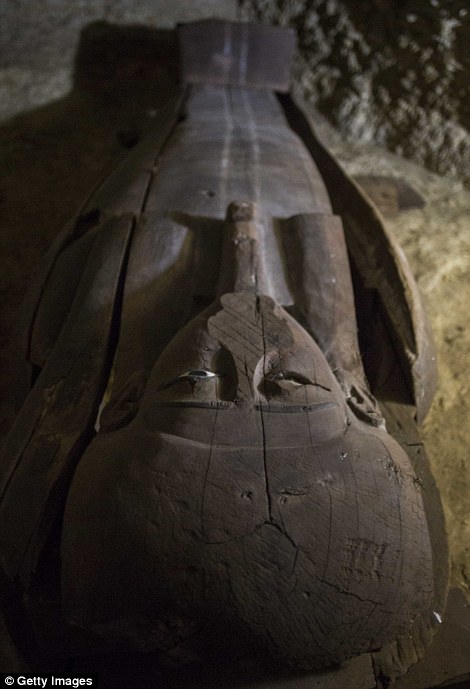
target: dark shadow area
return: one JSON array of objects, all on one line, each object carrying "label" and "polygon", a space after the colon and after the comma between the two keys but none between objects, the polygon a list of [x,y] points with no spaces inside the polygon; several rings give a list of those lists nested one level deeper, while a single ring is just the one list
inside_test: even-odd
[{"label": "dark shadow area", "polygon": [[94,22],[82,31],[75,61],[73,88],[65,97],[15,117],[0,125],[0,147],[3,152],[0,181],[0,387],[5,392],[0,403],[0,437],[4,437],[14,417],[16,404],[9,393],[15,389],[14,373],[9,369],[9,353],[24,293],[39,262],[54,238],[106,174],[115,166],[152,126],[161,109],[175,90],[178,79],[178,54],[175,32],[138,26],[114,26],[104,22]]},{"label": "dark shadow area", "polygon": [[[15,336],[25,292],[45,252],[64,225],[78,210],[103,177],[107,175],[151,127],[158,114],[175,90],[178,79],[178,55],[175,32],[138,26],[114,26],[104,22],[94,22],[82,31],[75,60],[72,91],[62,98],[3,122],[0,126],[0,147],[2,151],[2,165],[0,169],[0,369],[0,444],[7,433],[16,413],[15,389],[17,382],[10,364],[15,345]],[[4,622],[0,618],[0,670],[25,671],[27,666],[6,633]]]},{"label": "dark shadow area", "polygon": [[176,33],[170,30],[150,28],[143,26],[117,26],[102,21],[89,24],[81,33],[74,67],[74,90],[82,90],[92,92],[98,98],[107,100],[109,105],[133,105],[136,109],[158,107],[158,101],[171,91],[172,85],[179,79],[179,59]]}]

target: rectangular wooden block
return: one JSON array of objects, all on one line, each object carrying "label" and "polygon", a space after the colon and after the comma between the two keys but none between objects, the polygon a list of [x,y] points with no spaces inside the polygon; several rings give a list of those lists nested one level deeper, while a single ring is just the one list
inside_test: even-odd
[{"label": "rectangular wooden block", "polygon": [[230,85],[251,88],[261,88],[285,92],[289,90],[290,63],[295,49],[295,32],[288,28],[246,23],[239,24],[215,20],[205,20],[182,26],[178,28],[181,60],[181,72],[183,80],[193,84],[199,82]]}]

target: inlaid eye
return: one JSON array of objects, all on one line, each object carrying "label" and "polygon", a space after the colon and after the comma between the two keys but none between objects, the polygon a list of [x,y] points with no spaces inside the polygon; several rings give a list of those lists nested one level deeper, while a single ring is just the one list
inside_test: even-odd
[{"label": "inlaid eye", "polygon": [[306,385],[312,385],[312,381],[301,375],[296,373],[290,372],[277,372],[267,376],[268,380],[276,383],[280,387],[286,389],[290,389],[299,388]]},{"label": "inlaid eye", "polygon": [[195,384],[201,382],[206,382],[215,378],[219,378],[218,374],[208,370],[202,369],[196,369],[188,371],[173,379],[159,386],[158,390],[162,390],[177,384],[184,381],[187,381],[194,385]]},{"label": "inlaid eye", "polygon": [[217,374],[211,371],[202,369],[195,369],[197,370],[192,370],[185,373],[178,377],[181,379],[188,379],[197,382],[212,379],[218,377]]}]

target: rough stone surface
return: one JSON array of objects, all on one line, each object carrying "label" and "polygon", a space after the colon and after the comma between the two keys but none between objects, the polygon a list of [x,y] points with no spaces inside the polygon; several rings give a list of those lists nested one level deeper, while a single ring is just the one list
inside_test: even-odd
[{"label": "rough stone surface", "polygon": [[469,85],[470,59],[468,40],[470,29],[470,9],[466,0],[371,0],[359,3],[351,0],[243,0],[244,17],[291,26],[298,30],[299,56],[296,65],[296,77],[306,97],[352,142],[380,144],[437,172],[470,181],[470,89]]},{"label": "rough stone surface", "polygon": [[459,589],[450,589],[446,614],[433,642],[420,663],[410,669],[408,673],[396,682],[395,689],[429,689],[429,687],[447,687],[459,689],[470,686],[470,606]]}]

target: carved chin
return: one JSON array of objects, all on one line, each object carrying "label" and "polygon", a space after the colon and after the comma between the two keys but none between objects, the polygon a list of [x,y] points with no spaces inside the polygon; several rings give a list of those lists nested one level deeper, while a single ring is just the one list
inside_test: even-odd
[{"label": "carved chin", "polygon": [[[433,592],[428,531],[418,486],[406,455],[384,432],[373,429],[364,434],[353,425],[343,437],[325,444],[290,447],[233,447],[215,444],[211,446],[161,433],[138,435],[136,429],[98,436],[83,457],[72,483],[65,513],[62,548],[63,594],[70,621],[109,637],[124,639],[141,649],[167,649],[189,635],[207,634],[210,627],[215,637],[232,624],[292,664],[302,667],[326,666],[356,654],[374,649],[409,629],[416,616],[429,602]],[[179,619],[179,631],[174,633],[173,619]]]}]

